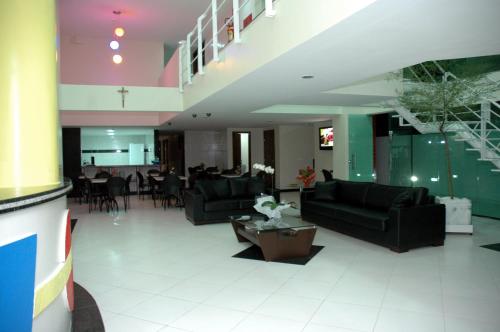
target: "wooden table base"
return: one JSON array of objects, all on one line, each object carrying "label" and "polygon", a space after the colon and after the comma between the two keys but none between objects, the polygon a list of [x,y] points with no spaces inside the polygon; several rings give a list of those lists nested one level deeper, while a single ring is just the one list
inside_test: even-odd
[{"label": "wooden table base", "polygon": [[291,258],[302,257],[309,255],[316,231],[316,227],[293,229],[281,229],[261,231],[250,231],[246,230],[243,224],[233,221],[231,221],[235,234],[239,242],[251,242],[261,248],[266,261],[271,261]]}]

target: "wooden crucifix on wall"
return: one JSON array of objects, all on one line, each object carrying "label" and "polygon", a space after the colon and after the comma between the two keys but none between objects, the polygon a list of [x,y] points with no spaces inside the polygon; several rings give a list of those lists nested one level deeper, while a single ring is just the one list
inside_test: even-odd
[{"label": "wooden crucifix on wall", "polygon": [[130,91],[126,90],[123,86],[121,89],[117,91],[117,92],[121,94],[122,100],[122,108],[124,108],[125,104],[125,94],[126,94]]}]

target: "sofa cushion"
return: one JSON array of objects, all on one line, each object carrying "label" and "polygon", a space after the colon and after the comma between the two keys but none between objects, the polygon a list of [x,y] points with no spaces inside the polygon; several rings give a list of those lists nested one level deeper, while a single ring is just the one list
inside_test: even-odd
[{"label": "sofa cushion", "polygon": [[365,207],[376,209],[383,210],[387,211],[390,207],[394,205],[394,200],[399,197],[399,202],[396,204],[408,204],[404,206],[410,206],[412,203],[412,188],[393,186],[375,184],[371,184],[367,191],[365,202]]},{"label": "sofa cushion", "polygon": [[420,205],[427,204],[428,200],[428,194],[429,190],[427,188],[423,187],[415,187],[417,188],[413,188],[413,198],[415,205]]},{"label": "sofa cushion", "polygon": [[247,190],[248,196],[255,196],[265,192],[265,184],[264,179],[255,177],[248,180],[248,185]]},{"label": "sofa cushion", "polygon": [[240,197],[244,197],[248,195],[248,178],[231,178],[229,180],[231,192],[231,197],[234,198]]},{"label": "sofa cushion", "polygon": [[218,199],[224,199],[229,198],[231,197],[231,193],[228,179],[216,179],[218,180],[214,180],[210,181],[213,187],[213,188],[217,195]]},{"label": "sofa cushion", "polygon": [[414,199],[412,194],[413,193],[407,190],[402,192],[393,200],[391,207],[395,208],[399,208],[408,207],[414,205]]},{"label": "sofa cushion", "polygon": [[205,201],[210,201],[218,199],[217,193],[211,183],[213,181],[202,180],[204,181],[197,181],[195,187],[202,195]]},{"label": "sofa cushion", "polygon": [[205,211],[209,212],[227,210],[236,210],[240,209],[240,201],[236,199],[220,199],[222,200],[217,200],[213,201],[205,202],[204,207]]},{"label": "sofa cushion", "polygon": [[301,210],[304,211],[310,211],[315,214],[321,215],[327,217],[332,217],[334,212],[334,207],[332,203],[332,202],[323,201],[312,199],[314,200],[309,200],[302,202]]},{"label": "sofa cushion", "polygon": [[241,198],[243,199],[239,199],[239,208],[242,209],[252,209],[255,204],[255,199],[245,198]]},{"label": "sofa cushion", "polygon": [[314,198],[317,200],[329,201],[333,201],[335,200],[336,192],[337,182],[333,181],[328,181],[330,182],[316,182],[315,185]]},{"label": "sofa cushion", "polygon": [[374,230],[385,231],[386,227],[386,222],[388,221],[389,217],[388,213],[383,211],[364,208],[359,207],[346,204],[338,203],[331,203],[334,207],[334,218],[346,222]]},{"label": "sofa cushion", "polygon": [[367,182],[357,182],[336,180],[337,183],[336,198],[339,202],[352,204],[358,206],[364,206],[365,202],[365,198],[368,188],[372,184]]}]

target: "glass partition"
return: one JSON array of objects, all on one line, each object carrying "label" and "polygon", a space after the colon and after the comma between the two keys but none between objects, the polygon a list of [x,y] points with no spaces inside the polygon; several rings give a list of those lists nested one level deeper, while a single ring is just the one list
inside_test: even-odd
[{"label": "glass partition", "polygon": [[348,127],[349,137],[349,158],[350,162],[349,173],[349,179],[353,181],[364,181],[373,182],[374,178],[373,161],[373,137],[372,118],[368,115],[349,115],[349,123]]},{"label": "glass partition", "polygon": [[[427,187],[433,195],[448,196],[447,175],[443,140],[440,134],[426,134],[418,135],[392,136],[391,143],[390,177],[392,185],[411,186],[411,185]],[[453,140],[450,136],[449,140],[452,160],[452,178],[456,197],[465,197],[472,200],[472,214],[500,218],[500,173],[490,171],[496,167],[490,161],[478,161],[479,153],[475,151],[467,151],[470,147],[466,142]],[[410,180],[414,176],[414,183]]]},{"label": "glass partition", "polygon": [[150,165],[155,164],[154,155],[155,146],[154,145],[154,130],[149,128],[89,128],[81,128],[81,156],[82,166],[90,165],[103,166],[142,165]]}]

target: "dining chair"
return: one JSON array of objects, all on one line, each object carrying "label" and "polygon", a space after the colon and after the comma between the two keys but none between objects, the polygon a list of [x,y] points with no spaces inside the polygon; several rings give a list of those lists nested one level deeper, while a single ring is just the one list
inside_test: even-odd
[{"label": "dining chair", "polygon": [[154,205],[155,209],[156,207],[156,199],[157,197],[161,197],[160,187],[160,183],[156,180],[155,180],[153,176],[149,175],[148,178],[148,184],[149,192],[151,193],[151,197],[153,201]]},{"label": "dining chair", "polygon": [[124,210],[127,211],[126,185],[126,181],[120,177],[110,177],[106,183],[107,188],[106,205],[107,210],[109,213],[109,209],[114,210],[115,206],[117,211],[119,211],[119,206],[117,201],[117,197],[122,196],[124,206]]},{"label": "dining chair", "polygon": [[140,197],[142,193],[142,197],[144,201],[144,195],[145,185],[144,176],[138,171],[136,171],[137,180],[137,184],[138,196]]},{"label": "dining chair", "polygon": [[127,199],[127,206],[130,207],[130,198],[131,194],[130,185],[132,177],[132,174],[129,174],[126,179],[125,182],[125,191]]},{"label": "dining chair", "polygon": [[183,192],[182,187],[182,182],[178,176],[174,174],[169,174],[165,178],[161,184],[162,198],[162,205],[165,210],[167,206],[170,207],[170,199],[175,198],[176,200],[176,206],[182,208],[183,204],[183,198],[182,196]]}]

